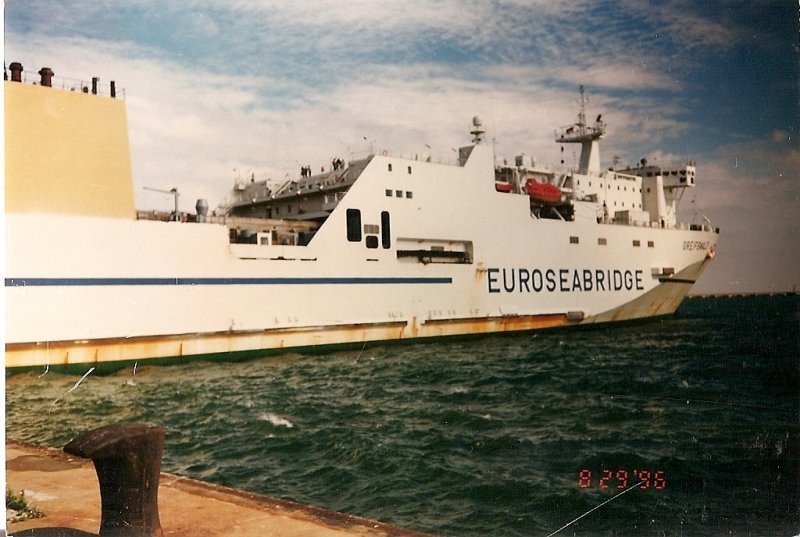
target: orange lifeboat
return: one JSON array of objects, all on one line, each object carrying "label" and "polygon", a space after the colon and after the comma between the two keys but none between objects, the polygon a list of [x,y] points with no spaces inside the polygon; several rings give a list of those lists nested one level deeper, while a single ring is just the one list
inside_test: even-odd
[{"label": "orange lifeboat", "polygon": [[562,192],[557,186],[539,182],[533,179],[528,179],[526,186],[526,190],[532,201],[551,204],[560,202],[562,198]]}]

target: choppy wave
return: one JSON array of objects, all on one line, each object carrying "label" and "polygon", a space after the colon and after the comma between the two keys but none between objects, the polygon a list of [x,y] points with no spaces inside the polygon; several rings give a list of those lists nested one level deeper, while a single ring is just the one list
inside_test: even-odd
[{"label": "choppy wave", "polygon": [[246,362],[139,368],[108,376],[90,375],[68,395],[77,378],[55,374],[14,376],[7,380],[7,433],[10,438],[59,447],[87,429],[119,421],[145,421],[168,429],[163,466],[166,471],[447,535],[545,536],[639,481],[648,485],[620,496],[558,534],[565,535],[793,535],[800,532],[800,391],[799,318],[797,297],[689,300],[674,319],[649,323],[403,346],[370,346],[356,351],[314,355],[287,355]]}]

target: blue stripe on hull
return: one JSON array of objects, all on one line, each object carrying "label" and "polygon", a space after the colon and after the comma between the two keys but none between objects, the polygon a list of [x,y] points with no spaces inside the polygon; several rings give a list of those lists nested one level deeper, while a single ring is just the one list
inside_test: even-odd
[{"label": "blue stripe on hull", "polygon": [[452,278],[448,277],[320,277],[316,278],[5,278],[5,287],[40,287],[57,286],[61,287],[90,286],[167,286],[171,285],[180,286],[205,285],[292,285],[351,284],[452,284]]}]

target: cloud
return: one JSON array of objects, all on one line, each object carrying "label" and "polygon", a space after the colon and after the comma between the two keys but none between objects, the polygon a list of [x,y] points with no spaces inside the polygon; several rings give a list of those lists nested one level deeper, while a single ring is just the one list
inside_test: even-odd
[{"label": "cloud", "polygon": [[717,258],[698,286],[700,292],[787,291],[800,282],[800,178],[797,171],[800,167],[800,151],[785,139],[778,140],[772,139],[720,146],[711,162],[698,164],[698,186],[696,192],[687,192],[695,201],[687,211],[710,217],[714,225],[722,228]]},{"label": "cloud", "polygon": [[[684,199],[684,211],[708,215],[723,231],[720,255],[700,288],[722,285],[713,272],[721,266],[755,288],[764,285],[750,266],[730,261],[756,249],[783,258],[769,267],[776,286],[796,277],[797,241],[797,142],[778,124],[759,142],[726,143],[728,139],[752,140],[746,125],[722,128],[696,120],[706,107],[703,72],[727,52],[741,47],[748,37],[742,24],[685,0],[643,4],[632,0],[611,4],[583,0],[565,3],[535,0],[411,2],[314,0],[286,2],[188,0],[180,3],[134,0],[119,5],[108,2],[13,0],[6,3],[6,53],[8,61],[22,61],[30,73],[47,64],[60,76],[114,80],[125,89],[137,200],[139,207],[170,209],[171,198],[144,191],[143,186],[180,189],[182,209],[191,211],[195,198],[206,198],[214,208],[239,176],[280,181],[306,163],[316,168],[371,148],[447,162],[455,157],[452,148],[468,142],[471,116],[481,115],[500,159],[525,152],[543,163],[558,164],[562,156],[553,138],[555,128],[576,121],[579,83],[588,86],[590,120],[601,112],[609,127],[602,149],[603,166],[616,154],[625,165],[645,156],[663,162],[698,157],[701,184]],[[578,148],[566,146],[565,165],[575,164]]]},{"label": "cloud", "polygon": [[704,14],[692,0],[677,0],[659,3],[648,2],[644,3],[637,0],[623,0],[620,7],[630,12],[632,17],[652,29],[651,39],[671,39],[681,44],[682,48],[690,51],[698,49],[728,49],[735,46],[741,37],[739,31],[731,20],[722,21],[723,14],[727,11],[716,6]]},{"label": "cloud", "polygon": [[781,129],[775,129],[772,134],[772,141],[775,142],[791,141],[791,135],[788,131]]},{"label": "cloud", "polygon": [[[455,62],[467,77],[483,64],[534,65],[551,69],[550,77],[574,86],[577,74],[585,77],[580,82],[606,87],[649,88],[675,88],[675,79],[662,74],[664,42],[682,45],[701,19],[689,10],[678,12],[668,7],[644,10],[628,5],[625,13],[584,0],[565,3],[507,1],[496,3],[455,1],[402,3],[383,1],[343,3],[331,0],[262,3],[253,1],[217,2],[198,0],[176,4],[140,0],[112,8],[104,2],[23,2],[9,1],[7,8],[12,20],[25,20],[24,31],[56,37],[81,35],[102,41],[137,38],[168,55],[181,55],[211,70],[212,66],[229,73],[281,71],[281,75],[324,85],[336,85],[345,77],[358,76],[362,66],[423,63],[448,65]],[[659,41],[641,30],[642,20],[654,28],[667,29]],[[637,31],[631,31],[629,10],[641,17]],[[727,43],[731,40],[714,40],[706,37],[705,44]],[[716,28],[715,22],[705,20],[706,28]]]},{"label": "cloud", "polygon": [[[22,41],[41,58],[58,59],[57,71],[125,81],[134,175],[139,206],[168,208],[170,200],[142,190],[143,186],[180,189],[182,208],[188,211],[197,197],[207,198],[212,206],[222,199],[237,175],[251,175],[279,181],[307,162],[322,166],[334,156],[349,157],[350,153],[366,151],[371,146],[405,156],[433,154],[432,159],[446,161],[453,158],[452,148],[469,142],[468,127],[472,115],[483,116],[499,155],[510,159],[523,152],[555,165],[561,157],[552,135],[556,127],[576,121],[577,84],[569,80],[569,93],[547,81],[571,77],[566,70],[494,63],[472,69],[473,76],[464,76],[461,66],[435,63],[406,63],[402,65],[363,64],[357,76],[345,77],[333,85],[312,86],[279,73],[231,76],[202,65],[179,63],[154,50],[129,42],[111,43],[88,38],[51,38],[43,35],[22,36],[12,32],[8,35],[9,49],[21,48]],[[641,96],[620,100],[607,97],[600,90],[592,95],[591,111],[604,112],[612,121],[608,149],[623,156],[627,145],[646,142],[652,145],[665,136],[681,132],[686,126],[669,118],[640,115],[654,106]],[[611,81],[613,68],[603,70]],[[627,158],[638,161],[639,151]],[[668,115],[672,110],[661,107],[661,112]]]}]

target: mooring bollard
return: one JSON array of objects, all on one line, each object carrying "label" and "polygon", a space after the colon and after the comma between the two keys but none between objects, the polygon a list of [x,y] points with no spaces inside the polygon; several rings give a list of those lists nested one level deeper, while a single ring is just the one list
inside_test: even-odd
[{"label": "mooring bollard", "polygon": [[78,436],[63,448],[66,453],[92,460],[97,473],[101,496],[101,514],[100,537],[149,537],[162,536],[158,508],[158,488],[165,433],[163,428],[142,424],[116,424],[89,431]]}]

